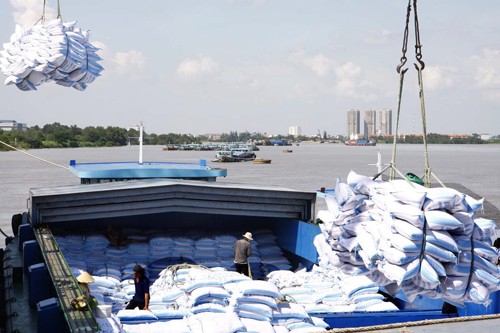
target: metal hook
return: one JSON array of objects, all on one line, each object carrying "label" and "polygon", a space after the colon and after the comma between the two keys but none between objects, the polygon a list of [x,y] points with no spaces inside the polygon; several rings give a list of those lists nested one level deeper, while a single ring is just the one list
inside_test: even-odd
[{"label": "metal hook", "polygon": [[405,64],[407,60],[408,59],[404,56],[400,59],[401,61],[401,62],[397,67],[397,72],[400,73],[401,69]]}]

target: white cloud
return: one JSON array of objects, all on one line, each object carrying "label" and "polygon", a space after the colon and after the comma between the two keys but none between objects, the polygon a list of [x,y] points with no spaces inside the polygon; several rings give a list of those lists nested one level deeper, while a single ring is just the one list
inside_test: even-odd
[{"label": "white cloud", "polygon": [[134,50],[130,50],[126,52],[119,52],[115,53],[113,60],[116,66],[115,71],[120,74],[125,74],[135,76],[140,76],[144,71],[146,67],[146,60],[142,52]]},{"label": "white cloud", "polygon": [[475,56],[472,58],[476,65],[476,72],[474,76],[474,80],[476,84],[479,88],[500,88],[500,50],[483,49],[483,56]]},{"label": "white cloud", "polygon": [[426,66],[422,72],[424,83],[424,89],[429,89],[430,91],[434,91],[452,87],[456,84],[457,80],[457,69],[449,67],[433,66]]},{"label": "white cloud", "polygon": [[[33,26],[42,16],[43,10],[43,1],[37,0],[9,0],[14,10],[12,14],[15,23],[25,27]],[[45,16],[48,20],[57,18],[56,11],[47,4],[45,8]]]},{"label": "white cloud", "polygon": [[339,96],[353,98],[365,101],[370,101],[377,98],[377,94],[374,92],[376,88],[374,84],[369,81],[363,79],[363,75],[361,67],[356,65],[351,62],[349,62],[334,69],[338,80],[335,89],[336,94]]},{"label": "white cloud", "polygon": [[500,50],[484,49],[482,55],[478,55],[471,58],[473,62],[473,68],[475,68],[475,72],[473,78],[476,87],[480,90],[482,95],[487,99],[496,103],[500,103]]},{"label": "white cloud", "polygon": [[199,59],[187,59],[183,61],[177,68],[177,72],[180,77],[184,79],[195,79],[207,75],[215,73],[219,70],[219,65],[212,58],[206,57],[202,57]]},{"label": "white cloud", "polygon": [[295,63],[299,63],[305,66],[309,69],[313,71],[317,76],[322,77],[328,76],[335,65],[335,62],[322,54],[318,54],[313,56],[307,56],[303,50],[301,50],[292,54],[289,58],[289,60]]}]

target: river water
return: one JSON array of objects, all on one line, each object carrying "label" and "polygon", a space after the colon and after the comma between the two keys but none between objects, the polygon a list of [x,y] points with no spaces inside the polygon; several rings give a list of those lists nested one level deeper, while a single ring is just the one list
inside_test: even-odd
[{"label": "river water", "polygon": [[[143,146],[143,161],[191,162],[196,164],[201,159],[207,159],[209,166],[226,168],[229,176],[216,180],[220,182],[249,183],[254,184],[273,185],[306,191],[315,191],[321,187],[332,188],[338,176],[344,182],[350,170],[362,175],[373,176],[378,171],[374,165],[377,161],[377,152],[381,151],[383,163],[390,161],[392,154],[392,145],[379,144],[375,147],[352,147],[341,144],[307,144],[303,143],[299,146],[287,147],[292,149],[293,153],[283,153],[283,147],[271,146],[260,147],[256,157],[272,160],[271,164],[233,163],[210,163],[216,153],[212,151],[162,151],[161,146]],[[476,199],[483,197],[496,207],[500,207],[500,178],[498,174],[500,163],[500,145],[429,145],[429,160],[433,173],[444,183],[459,183],[477,195]],[[60,185],[79,184],[79,179],[69,171],[18,152],[0,152],[0,228],[11,236],[11,218],[13,214],[25,212],[30,188],[50,187]],[[55,149],[29,150],[30,154],[62,166],[67,166],[73,158],[78,162],[94,162],[139,161],[139,146],[126,147]],[[398,145],[396,165],[403,174],[410,172],[422,176],[424,168],[424,153],[422,145]],[[0,241],[4,245],[4,237],[0,234]],[[317,204],[321,209],[321,198]],[[433,185],[438,183],[433,179]]]}]

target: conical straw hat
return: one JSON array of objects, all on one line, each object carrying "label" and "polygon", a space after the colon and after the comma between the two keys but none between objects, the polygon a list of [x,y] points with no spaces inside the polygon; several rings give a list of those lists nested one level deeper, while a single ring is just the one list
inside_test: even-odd
[{"label": "conical straw hat", "polygon": [[81,283],[91,283],[95,281],[94,279],[88,272],[84,271],[79,275],[76,277],[77,281]]}]

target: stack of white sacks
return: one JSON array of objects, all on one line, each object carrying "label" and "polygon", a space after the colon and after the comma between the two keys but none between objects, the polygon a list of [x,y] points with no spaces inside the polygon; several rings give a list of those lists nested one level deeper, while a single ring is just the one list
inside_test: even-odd
[{"label": "stack of white sacks", "polygon": [[98,62],[103,59],[96,53],[99,49],[89,42],[89,32],[76,27],[76,22],[63,22],[59,18],[42,24],[22,29],[18,24],[9,42],[3,44],[4,50],[0,50],[0,71],[6,76],[5,85],[14,84],[21,90],[25,91],[34,90],[43,83],[53,81],[60,85],[74,88],[78,90],[85,90],[88,84],[92,82],[99,76],[103,68]]},{"label": "stack of white sacks", "polygon": [[193,267],[172,267],[162,271],[159,277],[151,288],[150,312],[146,311],[121,310],[116,314],[126,332],[141,332],[146,324],[150,332],[257,332],[261,333],[288,332],[298,333],[315,332],[324,332],[328,326],[322,319],[311,317],[302,305],[282,301],[284,297],[277,286],[270,281],[258,280],[253,280],[241,274],[218,267],[209,269]]},{"label": "stack of white sacks", "polygon": [[476,216],[482,208],[482,202],[451,188],[428,188],[402,180],[388,181],[375,181],[369,177],[358,175],[351,171],[347,178],[347,183],[337,182],[334,194],[325,197],[328,209],[318,212],[322,234],[314,240],[320,256],[320,265],[328,267],[339,267],[342,272],[351,275],[364,275],[379,286],[384,286],[391,292],[402,291],[410,303],[419,295],[440,299],[461,307],[465,301],[488,305],[490,293],[500,289],[500,268],[492,262],[498,257],[498,251],[492,247],[492,239],[495,235],[496,222]]}]

